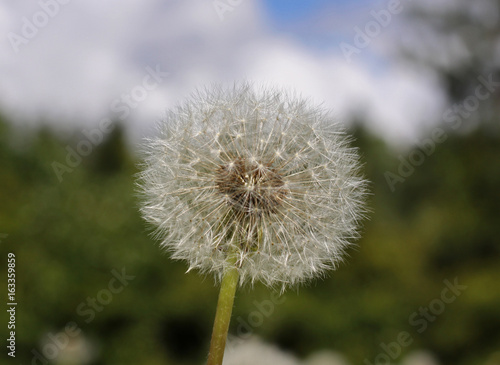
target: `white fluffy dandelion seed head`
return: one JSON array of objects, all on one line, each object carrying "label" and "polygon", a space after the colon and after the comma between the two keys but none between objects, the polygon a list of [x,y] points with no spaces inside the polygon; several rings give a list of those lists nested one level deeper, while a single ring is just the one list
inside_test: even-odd
[{"label": "white fluffy dandelion seed head", "polygon": [[241,283],[261,281],[270,286],[287,286],[321,275],[328,269],[335,268],[341,259],[346,247],[358,236],[357,229],[364,212],[365,182],[359,175],[359,162],[356,150],[348,146],[348,138],[328,114],[293,94],[271,89],[254,90],[249,84],[241,84],[229,89],[218,87],[197,92],[191,99],[167,114],[160,127],[160,135],[146,142],[146,157],[139,181],[144,199],[141,211],[145,219],[156,226],[156,234],[162,245],[176,259],[187,260],[190,269],[198,269],[219,279],[228,265],[228,255],[236,255]]}]

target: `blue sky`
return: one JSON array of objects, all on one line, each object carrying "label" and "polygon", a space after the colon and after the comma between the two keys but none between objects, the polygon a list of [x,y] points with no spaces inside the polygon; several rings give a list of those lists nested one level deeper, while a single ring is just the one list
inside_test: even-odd
[{"label": "blue sky", "polygon": [[[279,22],[284,22],[293,21],[315,13],[328,6],[331,6],[332,1],[324,0],[298,1],[282,0],[265,0],[264,3],[272,18]],[[348,1],[342,0],[335,2],[335,5],[344,6],[350,2]]]},{"label": "blue sky", "polygon": [[[304,0],[300,1],[282,0],[264,0],[264,3],[271,17],[278,23],[285,23],[316,14],[325,9],[332,10],[336,10],[340,12],[345,12],[351,9],[364,6],[371,2],[366,0],[351,1],[347,0],[338,0],[334,1],[330,0]],[[378,1],[370,1],[373,3],[377,3]]]},{"label": "blue sky", "polygon": [[264,7],[268,24],[273,31],[291,36],[313,50],[321,52],[340,52],[339,43],[344,42],[351,42],[354,35],[354,25],[362,26],[370,17],[370,10],[385,8],[387,4],[382,0],[359,0],[355,1],[341,0],[312,0],[308,1],[274,0],[263,0]]}]

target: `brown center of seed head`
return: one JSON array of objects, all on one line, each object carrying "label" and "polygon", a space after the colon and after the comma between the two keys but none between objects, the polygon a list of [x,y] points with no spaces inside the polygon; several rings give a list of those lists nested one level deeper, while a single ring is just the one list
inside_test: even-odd
[{"label": "brown center of seed head", "polygon": [[271,214],[276,212],[286,196],[288,192],[286,188],[283,179],[279,173],[268,165],[256,161],[252,161],[242,158],[236,158],[230,162],[220,166],[217,170],[216,186],[219,192],[225,196],[228,202],[234,209],[247,215],[254,215]]}]

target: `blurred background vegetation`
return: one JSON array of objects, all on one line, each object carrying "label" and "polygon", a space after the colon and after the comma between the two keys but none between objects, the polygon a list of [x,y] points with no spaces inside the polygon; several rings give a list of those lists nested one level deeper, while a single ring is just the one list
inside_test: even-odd
[{"label": "blurred background vegetation", "polygon": [[[434,121],[422,140],[430,137],[436,128],[442,128],[447,136],[404,181],[395,184],[392,192],[386,172],[397,174],[403,160],[407,161],[412,151],[423,151],[416,145],[397,150],[366,130],[362,117],[352,123],[352,132],[363,157],[367,177],[372,183],[369,204],[372,213],[357,247],[351,250],[345,264],[327,278],[285,293],[270,315],[266,316],[257,304],[271,299],[272,292],[260,285],[238,291],[230,333],[237,334],[241,325],[262,317],[262,324],[251,326],[252,333],[303,359],[322,348],[340,351],[353,364],[362,364],[366,358],[373,363],[386,345],[397,340],[402,331],[407,331],[413,340],[393,362],[398,364],[402,356],[417,349],[430,350],[442,364],[467,365],[500,364],[500,239],[500,167],[499,96],[495,91],[455,130],[443,121]],[[212,279],[186,272],[185,263],[172,261],[161,252],[138,213],[134,182],[139,157],[119,124],[72,172],[63,173],[61,183],[54,172],[53,162],[65,162],[68,146],[74,148],[87,137],[76,132],[68,140],[49,128],[27,131],[19,128],[5,117],[0,119],[0,226],[1,288],[6,288],[6,252],[14,252],[17,259],[17,364],[42,364],[49,355],[47,345],[72,339],[50,362],[62,364],[202,364],[207,354],[218,291]],[[500,73],[491,51],[492,30],[463,17],[414,13],[411,19],[435,27],[436,34],[445,38],[451,33],[460,36],[470,56],[467,61],[444,65],[415,53],[415,49],[401,46],[401,56],[410,67],[428,67],[438,70],[447,88],[451,104],[460,103],[475,92],[480,74],[500,81]],[[422,332],[409,318],[431,304],[431,314],[445,287],[445,280],[468,286],[458,297],[427,322],[427,328]],[[107,290],[114,270],[121,271],[135,277],[95,313],[92,319],[77,308],[89,309],[88,298],[110,299],[101,291]],[[82,331],[76,337],[60,334],[71,321]],[[2,328],[7,321],[6,311],[0,313]]]},{"label": "blurred background vegetation", "polygon": [[[348,261],[328,278],[299,289],[286,292],[269,316],[263,311],[263,324],[252,328],[253,333],[302,357],[323,348],[339,350],[355,363],[374,358],[381,350],[380,344],[394,342],[401,331],[407,331],[415,341],[402,352],[423,348],[430,350],[445,364],[482,365],[498,348],[500,341],[500,251],[498,235],[500,192],[500,135],[481,126],[466,135],[451,134],[404,182],[397,184],[393,193],[384,176],[385,171],[396,171],[400,163],[397,153],[361,128],[355,129],[358,145],[364,157],[367,177],[372,181],[370,206],[373,211],[357,248],[350,250]],[[61,140],[48,130],[39,130],[28,137],[2,120],[0,141],[1,231],[8,235],[1,244],[2,261],[11,250],[17,256],[17,334],[18,356],[21,363],[31,363],[33,348],[41,352],[48,335],[62,331],[68,322],[76,321],[93,353],[91,364],[201,364],[207,351],[217,296],[212,279],[185,272],[186,266],[161,254],[138,213],[134,189],[137,155],[130,153],[119,125],[102,144],[59,182],[52,167],[52,161],[65,162],[67,145],[75,147],[76,141]],[[409,320],[410,315],[440,298],[446,279],[452,282],[456,279],[468,288],[421,332]],[[77,311],[78,306],[108,287],[114,269],[136,277],[87,323],[89,315]],[[231,330],[236,335],[241,321],[255,323],[260,321],[248,315],[259,310],[255,303],[271,299],[271,291],[258,285],[254,290],[244,289],[238,293]],[[1,281],[6,281],[6,267],[2,264]]]}]

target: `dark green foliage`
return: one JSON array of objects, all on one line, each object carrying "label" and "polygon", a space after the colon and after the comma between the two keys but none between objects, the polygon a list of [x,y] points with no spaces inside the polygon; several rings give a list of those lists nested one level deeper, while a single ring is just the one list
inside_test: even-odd
[{"label": "dark green foliage", "polygon": [[[303,357],[322,348],[336,349],[346,354],[353,364],[361,364],[365,358],[371,361],[382,351],[380,345],[395,341],[402,330],[410,333],[414,343],[402,349],[402,353],[423,348],[432,350],[444,364],[471,365],[483,363],[500,342],[500,252],[498,234],[500,218],[500,136],[482,130],[463,136],[451,135],[392,193],[384,177],[384,171],[396,171],[399,163],[397,155],[382,142],[360,128],[354,132],[364,160],[367,177],[372,181],[370,198],[371,218],[365,225],[363,238],[344,264],[328,278],[284,294],[284,303],[268,307],[272,292],[261,286],[241,290],[237,295],[231,331],[233,335],[250,331]],[[61,141],[47,131],[41,131],[25,142],[6,123],[0,123],[0,233],[9,234],[0,245],[1,261],[0,281],[5,289],[7,252],[15,252],[17,259],[17,363],[31,364],[34,349],[41,353],[48,333],[56,334],[73,320],[93,344],[96,354],[93,364],[202,364],[208,348],[217,295],[212,279],[185,272],[186,266],[167,257],[148,234],[150,230],[139,217],[134,189],[135,157],[128,152],[122,131],[118,128],[59,183],[51,162],[65,162],[67,141]],[[456,279],[468,288],[420,331],[423,324],[410,316],[440,297],[446,281]],[[89,297],[108,299],[105,295],[115,270],[120,271],[136,277],[97,311],[86,304]],[[2,324],[7,322],[4,310],[0,316]]]}]

